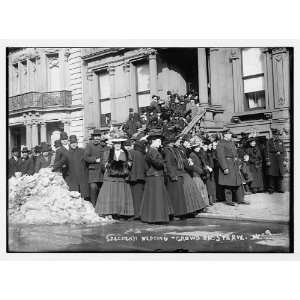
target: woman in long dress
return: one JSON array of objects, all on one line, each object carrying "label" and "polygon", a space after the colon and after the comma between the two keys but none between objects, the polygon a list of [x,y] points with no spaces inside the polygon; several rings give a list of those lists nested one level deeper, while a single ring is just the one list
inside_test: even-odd
[{"label": "woman in long dress", "polygon": [[153,130],[149,134],[148,139],[150,146],[146,154],[146,161],[147,165],[146,178],[145,188],[140,210],[140,215],[141,221],[149,223],[166,223],[170,221],[170,216],[173,215],[173,209],[170,200],[169,195],[164,182],[164,162],[162,154],[157,150],[160,148],[161,144],[162,135],[160,130]]},{"label": "woman in long dress", "polygon": [[183,138],[181,141],[181,145],[177,147],[179,148],[184,163],[184,167],[186,171],[183,177],[183,183],[184,193],[186,201],[187,211],[188,213],[193,215],[198,213],[205,209],[208,206],[206,201],[202,198],[201,192],[192,178],[194,164],[190,158],[188,158],[188,155],[191,150],[189,140],[188,138]]},{"label": "woman in long dress", "polygon": [[122,142],[126,140],[126,138],[118,138],[110,140],[113,144],[111,149],[105,152],[104,157],[104,161],[105,171],[103,180],[103,184],[98,196],[95,211],[100,215],[110,219],[114,217],[129,217],[134,215],[133,201],[130,186],[127,180],[129,173],[129,169],[131,166],[131,159],[129,154],[122,145]]},{"label": "woman in long dress", "polygon": [[209,206],[209,199],[208,195],[207,188],[201,177],[205,174],[204,166],[198,155],[200,151],[201,141],[196,141],[196,140],[192,142],[191,143],[192,152],[190,154],[190,158],[192,161],[194,165],[193,166],[193,179],[197,186],[200,191],[202,197],[204,202],[206,202],[207,206]]}]

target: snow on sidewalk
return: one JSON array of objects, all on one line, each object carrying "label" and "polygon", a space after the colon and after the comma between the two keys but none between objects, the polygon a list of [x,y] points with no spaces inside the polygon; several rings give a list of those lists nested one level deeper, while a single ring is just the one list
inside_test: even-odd
[{"label": "snow on sidewalk", "polygon": [[289,222],[290,216],[290,195],[288,191],[284,193],[275,193],[271,194],[265,193],[260,193],[248,195],[245,196],[245,200],[249,201],[251,205],[243,205],[231,206],[227,205],[223,202],[218,202],[211,207],[209,207],[207,213],[203,213],[199,216],[216,217],[241,220],[258,220],[284,222]]}]

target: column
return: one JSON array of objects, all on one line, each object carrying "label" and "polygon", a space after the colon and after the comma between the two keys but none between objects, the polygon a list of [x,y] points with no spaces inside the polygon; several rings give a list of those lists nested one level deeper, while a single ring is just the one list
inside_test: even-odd
[{"label": "column", "polygon": [[30,150],[32,147],[32,125],[30,121],[29,121],[25,123],[26,129],[26,145]]},{"label": "column", "polygon": [[138,104],[136,92],[137,92],[136,75],[136,68],[134,64],[130,63],[130,87],[131,103],[131,107],[135,110],[133,111],[138,111]]},{"label": "column", "polygon": [[63,121],[64,125],[64,130],[68,135],[69,137],[70,133],[70,122],[71,124],[70,120],[65,120]]},{"label": "column", "polygon": [[37,144],[38,146],[38,124],[37,120],[33,120],[32,125],[32,132],[31,130],[32,139],[31,148],[36,146]]},{"label": "column", "polygon": [[48,80],[47,78],[48,74],[48,70],[47,57],[45,53],[41,53],[40,60],[40,67],[39,69],[40,73],[38,77],[40,82],[40,91],[42,92],[46,92],[48,89]]},{"label": "column", "polygon": [[47,131],[46,124],[43,120],[40,124],[40,128],[41,142],[47,142]]},{"label": "column", "polygon": [[150,90],[151,96],[157,94],[157,61],[156,52],[154,52],[149,55],[149,63],[150,81]]},{"label": "column", "polygon": [[99,99],[100,101],[99,88],[98,76],[94,71],[92,74],[92,84],[91,82],[92,88],[92,97],[93,101],[92,105],[93,111],[92,109],[94,123],[93,121],[93,123],[96,128],[99,128],[101,124],[100,123],[100,106]]},{"label": "column", "polygon": [[60,81],[60,88],[61,90],[65,90],[66,89],[65,84],[65,63],[64,48],[60,49],[58,56],[59,54],[58,60],[59,58],[59,65]]},{"label": "column", "polygon": [[208,104],[208,87],[207,72],[207,68],[206,53],[205,48],[198,48],[198,76],[199,94],[199,98],[200,104]]},{"label": "column", "polygon": [[117,122],[116,117],[116,110],[117,108],[115,106],[115,67],[113,66],[109,66],[108,70],[110,78],[110,88],[111,98],[110,102],[111,104],[111,123],[113,124]]},{"label": "column", "polygon": [[12,147],[12,134],[11,130],[12,131],[10,126],[8,126],[8,153],[9,157],[11,155]]}]

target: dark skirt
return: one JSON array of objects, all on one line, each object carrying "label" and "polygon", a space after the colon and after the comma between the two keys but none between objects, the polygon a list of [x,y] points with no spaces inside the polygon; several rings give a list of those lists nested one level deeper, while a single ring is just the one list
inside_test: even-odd
[{"label": "dark skirt", "polygon": [[254,165],[250,164],[249,168],[252,175],[252,181],[250,186],[252,187],[250,188],[256,188],[254,189],[262,190],[264,189],[264,185],[263,176],[262,168],[256,168]]},{"label": "dark skirt", "polygon": [[187,212],[190,213],[196,212],[206,207],[207,207],[207,205],[206,201],[202,198],[200,190],[197,187],[191,176],[188,174],[184,174],[183,177],[183,182],[184,182],[183,186],[186,203],[187,208]]},{"label": "dark skirt", "polygon": [[98,197],[95,209],[96,213],[100,215],[110,215],[129,216],[133,216],[134,214],[133,201],[130,186],[127,182],[123,179],[116,180],[115,178],[111,179],[107,177],[104,181],[100,191]]},{"label": "dark skirt", "polygon": [[134,210],[134,214],[137,218],[139,215],[141,203],[143,196],[144,191],[145,183],[144,181],[139,181],[135,182],[131,182],[130,185],[132,194]]},{"label": "dark skirt", "polygon": [[200,193],[204,202],[208,205],[207,206],[209,205],[209,200],[208,195],[207,188],[203,181],[202,180],[199,176],[194,176],[193,179],[197,187],[200,191]]},{"label": "dark skirt", "polygon": [[143,222],[154,223],[169,222],[169,216],[173,214],[173,210],[167,190],[164,183],[164,178],[160,176],[155,176],[151,177],[147,177],[146,180],[144,192],[140,210],[140,217]]},{"label": "dark skirt", "polygon": [[174,215],[177,216],[182,216],[186,214],[187,214],[187,208],[186,206],[183,185],[183,177],[179,176],[177,181],[172,181],[169,179],[167,183],[167,188],[174,210]]},{"label": "dark skirt", "polygon": [[211,174],[208,178],[206,182],[207,191],[209,196],[212,197],[213,200],[216,201],[216,186],[213,174]]}]

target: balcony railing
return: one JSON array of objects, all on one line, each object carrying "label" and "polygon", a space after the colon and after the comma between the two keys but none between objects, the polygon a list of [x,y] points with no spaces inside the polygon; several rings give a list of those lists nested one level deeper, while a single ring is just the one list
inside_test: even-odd
[{"label": "balcony railing", "polygon": [[31,92],[9,97],[9,112],[16,112],[28,109],[43,109],[55,107],[70,107],[72,104],[72,95],[71,91],[56,91],[54,92],[46,92],[42,93],[38,92]]}]

